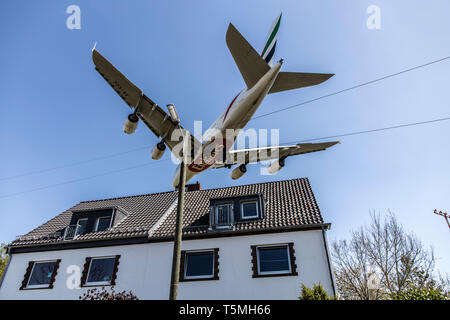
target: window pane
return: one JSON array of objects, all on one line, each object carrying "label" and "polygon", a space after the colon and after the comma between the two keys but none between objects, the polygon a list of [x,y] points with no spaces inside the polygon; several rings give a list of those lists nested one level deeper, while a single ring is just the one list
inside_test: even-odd
[{"label": "window pane", "polygon": [[32,273],[29,280],[28,285],[41,285],[50,284],[50,280],[54,270],[56,262],[44,262],[42,263],[35,263],[34,266]]},{"label": "window pane", "polygon": [[111,217],[103,217],[98,219],[97,230],[95,231],[104,231],[108,229],[110,225]]},{"label": "window pane", "polygon": [[77,226],[78,224],[76,235],[85,234],[87,231],[87,225],[88,219],[80,219],[79,221],[78,219]]},{"label": "window pane", "polygon": [[277,247],[275,248],[258,248],[259,256],[260,270],[261,272],[282,271],[289,271],[289,266],[288,253],[287,248],[281,248]]},{"label": "window pane", "polygon": [[213,263],[214,255],[211,251],[207,253],[191,253],[186,254],[186,277],[193,276],[213,276]]},{"label": "window pane", "polygon": [[257,203],[255,202],[248,202],[242,204],[243,214],[242,212],[243,217],[253,217],[257,216]]},{"label": "window pane", "polygon": [[114,269],[115,257],[112,258],[96,259],[91,260],[91,263],[88,277],[87,282],[110,282],[112,278],[113,270]]},{"label": "window pane", "polygon": [[216,218],[217,222],[215,222],[219,225],[226,225],[230,223],[229,220],[230,206],[228,205],[224,205],[220,206],[217,206],[216,209]]}]

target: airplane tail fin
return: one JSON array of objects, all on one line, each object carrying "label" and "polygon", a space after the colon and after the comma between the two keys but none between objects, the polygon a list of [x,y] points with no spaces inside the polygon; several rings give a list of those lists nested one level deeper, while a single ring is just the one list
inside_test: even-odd
[{"label": "airplane tail fin", "polygon": [[[290,72],[280,72],[277,77],[269,93],[272,93],[290,90],[319,84],[329,79],[333,74],[300,73]],[[275,20],[271,27],[261,55],[262,58],[269,64],[273,58],[276,46],[279,28],[282,14],[280,14]]]},{"label": "airplane tail fin", "polygon": [[266,40],[265,45],[261,54],[261,57],[269,64],[273,58],[276,46],[279,28],[281,20],[282,13],[280,13],[280,15],[276,18],[271,27]]},{"label": "airplane tail fin", "polygon": [[[261,77],[265,75],[270,69],[269,64],[273,58],[275,50],[281,18],[281,12],[271,27],[266,42],[261,54],[258,54],[255,50],[230,22],[226,35],[226,43],[246,84],[249,89],[255,85]],[[303,73],[287,72],[280,72],[277,77],[272,87],[268,93],[272,93],[295,89],[319,84],[329,79],[334,74]]]},{"label": "airplane tail fin", "polygon": [[226,42],[231,53],[248,88],[251,88],[270,68],[269,63],[272,59],[274,54],[281,17],[281,13],[273,24],[270,30],[263,50],[260,56],[256,51],[239,32],[230,22],[226,36]]},{"label": "airplane tail fin", "polygon": [[226,35],[226,42],[229,49],[242,76],[248,88],[253,87],[262,76],[264,76],[270,68],[266,62],[247,41],[234,26],[230,22]]}]

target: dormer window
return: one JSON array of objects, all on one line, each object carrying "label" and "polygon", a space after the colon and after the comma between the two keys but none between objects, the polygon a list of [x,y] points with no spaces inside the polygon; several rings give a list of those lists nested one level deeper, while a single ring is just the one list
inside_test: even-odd
[{"label": "dormer window", "polygon": [[75,240],[78,236],[89,233],[106,231],[111,228],[112,228],[122,221],[129,213],[119,207],[114,207],[112,208],[105,208],[94,210],[82,210],[74,212],[70,223],[65,229],[63,239],[68,241]]},{"label": "dormer window", "polygon": [[83,219],[78,219],[75,234],[75,236],[80,235],[87,233],[87,229],[88,219],[86,218],[81,218]]},{"label": "dormer window", "polygon": [[241,201],[241,219],[245,220],[246,219],[252,219],[259,218],[258,204],[258,200],[247,200],[245,201]]},{"label": "dormer window", "polygon": [[211,199],[210,210],[210,226],[209,230],[212,231],[222,229],[229,229],[237,224],[250,222],[264,218],[263,198],[260,194],[240,196],[223,198]]},{"label": "dormer window", "polygon": [[103,216],[105,217],[100,217],[96,219],[95,228],[94,227],[95,232],[104,231],[105,231],[110,227],[111,223],[111,216]]},{"label": "dormer window", "polygon": [[233,204],[231,203],[225,203],[223,204],[218,204],[214,207],[213,211],[214,211],[214,224],[216,228],[223,228],[228,227],[232,224],[232,220]]}]

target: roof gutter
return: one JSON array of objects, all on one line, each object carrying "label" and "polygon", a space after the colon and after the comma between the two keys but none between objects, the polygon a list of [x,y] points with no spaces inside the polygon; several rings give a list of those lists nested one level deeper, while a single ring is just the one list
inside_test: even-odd
[{"label": "roof gutter", "polygon": [[328,266],[330,276],[331,286],[332,284],[333,294],[335,298],[337,294],[336,289],[335,279],[334,272],[331,262],[330,258],[329,249],[327,238],[325,232],[325,230],[328,230],[331,228],[329,227],[326,229],[323,226],[322,228],[322,233],[324,245]]},{"label": "roof gutter", "polygon": [[[157,242],[168,242],[174,239],[173,235],[157,237],[152,237],[148,235],[122,236],[103,239],[88,239],[45,243],[37,244],[19,245],[11,246],[9,251],[11,252],[20,253],[42,251],[64,250],[71,249],[81,249],[93,247],[97,247],[123,245],[137,244]],[[213,232],[191,235],[183,234],[183,240],[188,240],[212,238],[230,237],[239,236],[255,235],[260,234],[289,232],[315,230],[326,230],[330,229],[331,223],[320,223],[318,224],[301,225],[293,226],[275,227],[256,230],[236,230]]]},{"label": "roof gutter", "polygon": [[99,247],[120,245],[135,244],[143,243],[147,242],[147,235],[137,235],[135,236],[126,236],[103,239],[90,239],[71,241],[65,241],[44,243],[38,244],[18,245],[10,247],[10,252],[19,253],[42,251],[64,250],[71,249],[82,249],[94,247]]},{"label": "roof gutter", "polygon": [[[320,230],[326,230],[330,229],[331,225],[330,223],[322,223],[318,224],[314,224],[295,226],[274,227],[270,228],[266,228],[258,230],[239,230],[221,231],[198,234],[199,235],[189,235],[183,234],[183,240],[191,240],[198,239],[215,238],[226,237],[243,236],[261,234],[273,233],[292,232],[297,231]],[[173,235],[169,235],[171,236],[166,236],[150,238],[148,242],[162,242],[173,241],[174,237]]]}]

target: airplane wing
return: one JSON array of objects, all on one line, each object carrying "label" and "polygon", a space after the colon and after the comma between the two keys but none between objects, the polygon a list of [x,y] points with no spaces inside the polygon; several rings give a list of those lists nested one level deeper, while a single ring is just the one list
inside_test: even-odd
[{"label": "airplane wing", "polygon": [[[125,102],[131,108],[137,108],[137,115],[157,137],[162,139],[168,146],[171,151],[181,140],[186,131],[161,108],[149,98],[135,85],[129,80],[105,58],[95,49],[92,52],[92,58],[96,69],[99,73],[110,85]],[[191,141],[191,146],[195,145],[197,147],[202,145],[194,136],[190,135]],[[174,154],[177,158],[181,159],[181,154]]]},{"label": "airplane wing", "polygon": [[[314,143],[302,143],[290,146],[280,146],[256,148],[250,149],[232,150],[229,152],[226,164],[229,165],[255,163],[261,161],[271,160],[285,158],[290,156],[303,154],[320,151],[324,150],[340,142],[335,140],[334,142]],[[225,164],[215,164],[212,168],[220,168],[225,167]]]}]

